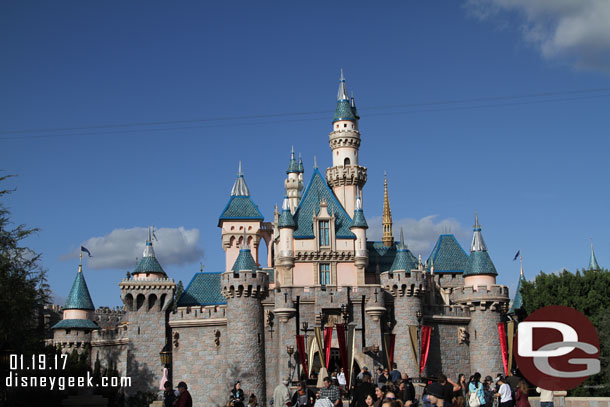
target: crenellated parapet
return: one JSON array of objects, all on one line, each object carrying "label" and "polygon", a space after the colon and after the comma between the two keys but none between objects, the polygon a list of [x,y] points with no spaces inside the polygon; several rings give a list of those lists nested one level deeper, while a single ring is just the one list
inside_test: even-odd
[{"label": "crenellated parapet", "polygon": [[130,279],[122,279],[119,285],[121,292],[121,298],[125,305],[124,309],[128,312],[133,312],[142,310],[147,311],[167,311],[173,300],[173,296],[176,286],[174,280],[170,278],[165,278],[149,279],[149,280],[129,278]]},{"label": "crenellated parapet", "polygon": [[331,149],[344,148],[350,148],[359,149],[361,141],[360,134],[359,130],[351,129],[339,129],[334,131],[329,134],[329,142]]},{"label": "crenellated parapet", "polygon": [[91,347],[126,345],[129,343],[129,325],[125,323],[115,327],[111,329],[102,329],[96,330],[92,332],[91,343]]},{"label": "crenellated parapet", "polygon": [[367,180],[367,168],[362,166],[354,165],[347,166],[337,166],[331,167],[326,170],[326,177],[328,184],[332,187],[355,185],[360,187],[364,186]]},{"label": "crenellated parapet", "polygon": [[113,328],[117,326],[124,318],[126,313],[124,307],[108,308],[110,307],[100,307],[95,310],[93,317],[93,321],[97,323],[101,328]]},{"label": "crenellated parapet", "polygon": [[269,294],[268,290],[269,286],[269,275],[263,271],[257,271],[254,273],[250,271],[240,271],[239,273],[229,272],[223,273],[221,278],[222,294],[225,298],[229,299],[243,297],[252,297],[262,299],[266,298]]},{"label": "crenellated parapet", "polygon": [[227,324],[226,313],[226,305],[211,305],[209,306],[195,306],[179,307],[176,312],[170,314],[169,326],[173,328],[203,326],[224,326]]},{"label": "crenellated parapet", "polygon": [[509,301],[509,296],[508,287],[500,285],[493,285],[491,286],[479,286],[475,288],[471,286],[463,287],[455,287],[450,290],[450,298],[451,302],[457,304],[473,308],[478,306],[481,310],[489,308],[492,310],[502,311],[501,307]]},{"label": "crenellated parapet", "polygon": [[421,297],[427,290],[427,275],[418,270],[412,270],[410,271],[399,271],[391,272],[387,271],[380,274],[380,282],[382,287],[394,297],[414,297]]}]

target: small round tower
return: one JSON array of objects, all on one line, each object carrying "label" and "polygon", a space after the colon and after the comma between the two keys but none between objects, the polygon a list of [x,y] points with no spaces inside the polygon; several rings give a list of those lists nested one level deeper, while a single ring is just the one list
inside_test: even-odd
[{"label": "small round tower", "polygon": [[82,271],[82,251],[81,253],[81,261],[74,281],[63,309],[63,319],[52,327],[53,333],[53,341],[54,345],[60,345],[63,352],[71,352],[74,348],[80,353],[84,351],[87,344],[91,343],[91,331],[100,327],[93,321],[93,317],[95,309]]},{"label": "small round tower", "polygon": [[332,166],[326,170],[326,180],[350,217],[353,217],[356,194],[365,185],[367,178],[367,169],[359,165],[358,153],[361,140],[358,125],[359,118],[354,99],[349,97],[342,70],[337,98],[336,111],[332,122],[333,130],[329,135],[329,142],[332,153]]},{"label": "small round tower", "polygon": [[261,405],[266,405],[265,366],[264,321],[262,300],[268,296],[269,278],[267,273],[259,270],[248,247],[244,245],[241,250],[231,270],[222,274],[221,284],[223,296],[227,299],[226,317],[229,336],[229,344],[231,351],[231,359],[228,366],[233,366],[236,371],[227,373],[232,375],[231,380],[238,378],[246,394],[255,393]]},{"label": "small round tower", "polygon": [[497,271],[486,249],[477,215],[475,213],[475,222],[471,251],[464,272],[464,286],[453,289],[451,301],[470,309],[469,337],[470,351],[470,367],[472,372],[480,372],[483,376],[496,374],[503,371],[503,364],[500,343],[498,337],[498,325],[501,321],[509,300],[507,287],[496,285]]},{"label": "small round tower", "polygon": [[382,273],[380,277],[381,286],[394,297],[394,315],[396,322],[392,332],[396,335],[395,349],[403,349],[403,352],[395,352],[394,361],[398,364],[398,369],[406,372],[412,377],[419,376],[417,363],[413,356],[412,343],[417,350],[418,339],[416,333],[412,338],[409,326],[418,326],[418,311],[422,313],[422,298],[428,286],[423,268],[418,267],[418,261],[408,249],[404,242],[404,237],[401,229],[400,243],[398,244],[396,256],[390,270]]},{"label": "small round tower", "polygon": [[289,165],[286,171],[287,177],[285,181],[285,187],[286,195],[289,199],[290,211],[293,215],[299,204],[303,188],[302,169],[302,160],[298,164],[295,157],[294,146],[291,152],[291,157]]}]

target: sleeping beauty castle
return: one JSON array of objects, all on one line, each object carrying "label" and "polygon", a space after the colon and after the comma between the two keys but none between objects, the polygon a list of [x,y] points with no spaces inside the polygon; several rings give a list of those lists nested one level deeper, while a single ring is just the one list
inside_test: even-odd
[{"label": "sleeping beauty castle", "polygon": [[[133,385],[126,392],[157,391],[163,378],[187,382],[196,405],[226,403],[227,385],[239,379],[246,393],[255,393],[262,404],[269,400],[275,386],[285,377],[297,380],[344,368],[346,372],[393,364],[413,378],[479,372],[484,376],[505,372],[503,326],[510,312],[508,287],[495,284],[497,273],[483,238],[482,228],[476,215],[471,246],[465,251],[452,234],[441,234],[426,260],[414,255],[406,245],[402,233],[393,230],[387,179],[374,182],[385,182],[382,241],[370,241],[363,202],[368,171],[359,158],[360,143],[368,139],[359,130],[359,115],[342,73],[328,141],[333,165],[324,171],[315,165],[308,176],[301,161],[291,152],[284,183],[285,197],[271,220],[266,222],[252,197],[241,166],[225,208],[219,208],[220,241],[227,261],[223,272],[197,272],[178,299],[174,298],[176,286],[156,257],[150,232],[143,256],[134,271],[118,284],[124,306],[121,310],[95,310],[80,266],[63,310],[63,319],[53,327],[53,342],[67,352],[90,352],[91,363],[114,364],[122,376],[131,376]],[[261,243],[267,247],[265,260],[258,257]]]}]

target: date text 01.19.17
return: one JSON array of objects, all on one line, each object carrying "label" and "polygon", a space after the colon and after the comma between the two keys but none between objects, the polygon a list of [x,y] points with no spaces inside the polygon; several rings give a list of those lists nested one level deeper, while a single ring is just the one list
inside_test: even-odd
[{"label": "date text 01.19.17", "polygon": [[56,355],[34,354],[31,357],[17,354],[10,354],[10,370],[65,370],[68,356],[67,354]]}]

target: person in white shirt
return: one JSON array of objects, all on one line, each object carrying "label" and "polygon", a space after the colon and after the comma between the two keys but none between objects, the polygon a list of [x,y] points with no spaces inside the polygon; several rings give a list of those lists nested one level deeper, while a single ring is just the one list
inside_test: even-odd
[{"label": "person in white shirt", "polygon": [[536,392],[540,394],[540,403],[541,407],[554,407],[554,392],[550,390],[546,390],[539,387],[536,387]]},{"label": "person in white shirt", "polygon": [[337,378],[340,388],[343,390],[345,390],[346,384],[347,384],[345,375],[344,370],[345,369],[341,368],[339,374],[338,373]]},{"label": "person in white shirt", "polygon": [[499,407],[512,407],[514,404],[512,397],[510,385],[507,384],[504,377],[499,377],[497,382],[500,385],[498,393],[497,392],[496,397],[499,397]]}]

